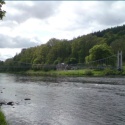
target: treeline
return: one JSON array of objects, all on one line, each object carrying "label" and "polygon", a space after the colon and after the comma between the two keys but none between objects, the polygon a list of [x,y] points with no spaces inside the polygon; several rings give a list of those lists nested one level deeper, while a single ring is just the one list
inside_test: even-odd
[{"label": "treeline", "polygon": [[46,44],[43,44],[39,46],[33,47],[26,49],[22,49],[21,53],[17,54],[17,55],[10,59],[8,59],[4,62],[1,61],[0,64],[0,70],[27,70],[32,68],[33,69],[38,69],[38,65],[42,69],[46,68],[49,64],[54,69],[53,65],[55,65],[59,63],[74,64],[85,63],[85,59],[89,54],[89,50],[94,46],[98,44],[102,44],[105,43],[113,49],[114,54],[118,53],[117,52],[117,51],[122,50],[123,54],[123,60],[125,63],[125,25],[121,26],[115,27],[114,28],[110,28],[105,30],[92,33],[88,34],[89,35],[78,36],[78,37],[71,40],[62,39],[62,40],[54,38],[50,39]]}]

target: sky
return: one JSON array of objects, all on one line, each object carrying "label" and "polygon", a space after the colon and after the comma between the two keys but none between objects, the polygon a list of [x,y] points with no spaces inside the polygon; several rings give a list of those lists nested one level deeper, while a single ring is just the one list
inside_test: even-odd
[{"label": "sky", "polygon": [[2,21],[0,19],[0,60],[4,61],[5,60],[9,58],[11,58],[16,54],[20,53],[22,48],[27,48],[37,46],[43,44],[44,44],[49,41],[49,39],[53,38],[62,39],[67,39],[69,40],[77,37],[83,35],[97,31],[125,24],[125,1],[6,1],[6,4],[1,8],[6,11],[6,17],[4,17]]}]

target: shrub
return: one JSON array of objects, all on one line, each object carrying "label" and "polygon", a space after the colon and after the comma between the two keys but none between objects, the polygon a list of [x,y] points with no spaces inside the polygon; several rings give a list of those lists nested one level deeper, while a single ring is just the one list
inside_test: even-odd
[{"label": "shrub", "polygon": [[90,76],[94,74],[93,73],[91,70],[85,70],[84,74],[85,72],[85,76],[86,75]]},{"label": "shrub", "polygon": [[106,68],[104,71],[104,75],[115,75],[114,70],[110,69],[111,68]]},{"label": "shrub", "polygon": [[48,72],[46,71],[56,70],[56,66],[54,65],[44,65],[42,69],[43,71]]},{"label": "shrub", "polygon": [[0,110],[0,125],[7,125],[7,123],[4,115]]},{"label": "shrub", "polygon": [[122,75],[125,75],[125,71],[123,71]]},{"label": "shrub", "polygon": [[106,68],[104,71],[104,75],[120,75],[124,72],[122,71],[115,70],[108,68]]}]

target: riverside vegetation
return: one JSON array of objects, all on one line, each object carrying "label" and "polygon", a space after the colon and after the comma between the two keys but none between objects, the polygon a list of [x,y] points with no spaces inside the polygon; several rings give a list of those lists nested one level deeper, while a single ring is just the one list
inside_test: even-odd
[{"label": "riverside vegetation", "polygon": [[2,111],[0,109],[0,125],[7,125],[7,123],[4,115]]},{"label": "riverside vegetation", "polygon": [[115,70],[113,69],[107,68],[103,70],[86,69],[72,70],[60,70],[56,71],[58,70],[42,71],[44,70],[36,71],[32,70],[17,72],[12,72],[10,73],[23,74],[28,75],[43,76],[72,76],[76,77],[89,76],[93,76],[97,77],[98,75],[98,77],[107,76],[124,76],[125,74],[125,66],[122,71],[118,71],[116,68]]},{"label": "riverside vegetation", "polygon": [[[29,74],[46,75],[69,75],[67,76],[74,75],[78,76],[87,75],[101,76],[108,75],[124,75],[125,73],[124,68],[121,72],[108,68],[103,69],[105,70],[93,70],[91,69],[77,70],[57,71],[55,67],[56,67],[57,64],[64,63],[68,65],[75,65],[84,64],[90,61],[97,60],[104,58],[106,58],[113,55],[116,55],[118,51],[122,51],[123,53],[123,61],[125,66],[125,25],[121,26],[119,26],[112,28],[108,28],[108,29],[92,33],[86,35],[80,36],[71,40],[67,40],[65,39],[61,40],[53,38],[49,40],[46,44],[42,44],[42,45],[25,49],[22,49],[21,53],[18,54],[11,58],[4,61],[0,61],[0,72],[12,72]],[[115,69],[116,69],[116,60],[110,59],[108,65],[113,66],[115,66]],[[103,64],[106,65],[108,64]]]}]

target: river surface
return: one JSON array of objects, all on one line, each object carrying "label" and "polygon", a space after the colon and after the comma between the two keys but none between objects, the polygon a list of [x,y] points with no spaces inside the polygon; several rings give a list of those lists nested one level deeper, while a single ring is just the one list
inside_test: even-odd
[{"label": "river surface", "polygon": [[[85,78],[80,77],[74,78],[62,78],[40,77],[24,76],[8,74],[0,74],[0,101],[8,102],[13,101],[14,105],[13,106],[9,105],[2,105],[1,107],[3,112],[4,112],[9,125],[125,125],[125,78]],[[28,98],[31,100],[24,100]]]}]

